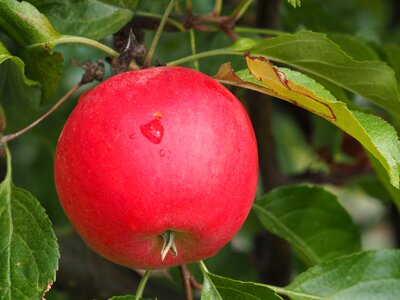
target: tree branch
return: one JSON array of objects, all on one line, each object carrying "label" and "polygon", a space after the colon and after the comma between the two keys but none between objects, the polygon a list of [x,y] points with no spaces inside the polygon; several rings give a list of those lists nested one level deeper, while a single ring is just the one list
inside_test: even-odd
[{"label": "tree branch", "polygon": [[[247,93],[249,111],[257,139],[259,155],[259,162],[261,179],[265,192],[280,185],[284,179],[278,165],[274,142],[272,132],[272,103],[273,98],[267,95],[258,93],[249,90]],[[256,237],[255,256],[262,281],[277,285],[285,285],[289,282],[291,273],[290,254],[290,247],[286,241],[271,234],[266,232]],[[265,0],[263,1],[258,1],[256,27],[276,29],[278,24],[280,0]]]}]

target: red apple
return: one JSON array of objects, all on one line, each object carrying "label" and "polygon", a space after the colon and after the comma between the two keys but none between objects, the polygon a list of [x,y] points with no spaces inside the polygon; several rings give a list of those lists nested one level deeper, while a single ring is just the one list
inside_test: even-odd
[{"label": "red apple", "polygon": [[159,67],[115,75],[84,94],[68,119],[60,136],[55,157],[55,179],[57,191],[63,207],[72,224],[90,247],[103,256],[119,264],[134,268],[153,269],[167,267],[200,260],[214,255],[230,240],[243,224],[250,210],[256,189],[258,168],[256,140],[247,113],[241,104],[228,90],[213,79],[199,72],[184,67]]}]

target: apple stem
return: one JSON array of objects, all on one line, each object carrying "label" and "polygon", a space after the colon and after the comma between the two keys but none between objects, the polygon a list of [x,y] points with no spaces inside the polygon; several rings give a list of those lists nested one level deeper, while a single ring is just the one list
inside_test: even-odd
[{"label": "apple stem", "polygon": [[161,258],[163,262],[168,252],[171,250],[172,253],[175,258],[178,254],[177,249],[174,243],[174,239],[175,235],[173,231],[169,230],[167,230],[160,235],[164,238],[164,243],[161,252]]},{"label": "apple stem", "polygon": [[139,285],[136,292],[135,299],[136,300],[140,300],[142,297],[144,289],[152,271],[150,270],[146,270],[144,274],[139,283]]}]

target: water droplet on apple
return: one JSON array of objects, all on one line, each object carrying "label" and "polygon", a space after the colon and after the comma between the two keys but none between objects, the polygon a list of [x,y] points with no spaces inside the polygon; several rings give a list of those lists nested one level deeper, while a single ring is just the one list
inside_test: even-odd
[{"label": "water droplet on apple", "polygon": [[164,149],[161,149],[159,152],[160,157],[164,157],[165,153]]},{"label": "water droplet on apple", "polygon": [[148,123],[140,126],[140,129],[143,135],[152,142],[156,144],[159,144],[162,140],[164,132],[164,129],[159,119],[154,119]]},{"label": "water droplet on apple", "polygon": [[128,137],[130,137],[130,139],[135,139],[136,135],[134,134],[132,134]]}]

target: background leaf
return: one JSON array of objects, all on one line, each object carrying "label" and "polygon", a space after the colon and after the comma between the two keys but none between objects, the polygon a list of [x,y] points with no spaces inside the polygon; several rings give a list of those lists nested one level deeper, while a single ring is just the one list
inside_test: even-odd
[{"label": "background leaf", "polygon": [[400,142],[394,128],[388,123],[379,117],[348,109],[345,103],[338,101],[321,85],[312,79],[298,72],[283,68],[275,68],[265,57],[256,57],[248,55],[246,59],[250,72],[245,70],[234,73],[232,69],[226,64],[222,66],[216,77],[220,82],[255,90],[290,102],[296,105],[304,108],[326,119],[330,122],[358,140],[370,153],[376,157],[385,168],[389,175],[391,184],[397,188],[400,188]]},{"label": "background leaf", "polygon": [[390,195],[390,199],[397,205],[398,209],[400,209],[400,195],[399,190],[395,188],[390,184],[390,180],[387,174],[381,164],[375,158],[370,155],[369,158],[370,162],[376,173],[380,181],[383,185],[386,190],[389,194]]},{"label": "background leaf", "polygon": [[[343,138],[344,134],[342,130],[332,124],[317,116],[311,116],[311,121],[313,126],[312,143],[315,150],[319,152],[319,154],[326,159],[331,158],[333,163],[354,163],[353,158],[346,154],[342,149]],[[357,144],[356,142],[353,143]]]},{"label": "background leaf", "polygon": [[352,221],[350,216],[338,202],[336,196],[320,187],[308,185],[295,185],[275,189],[254,202],[253,207],[260,220],[267,230],[285,239],[289,242],[304,261],[309,265],[317,264],[324,260],[361,250],[360,234],[358,229]]},{"label": "background leaf", "polygon": [[[339,2],[335,0],[325,0],[324,5],[320,5],[319,0],[308,0],[302,2],[302,9],[295,9],[284,1],[281,10],[280,18],[281,22],[281,28],[288,32],[295,32],[301,29],[307,29],[318,32],[337,32],[360,36],[370,41],[380,43],[380,37],[387,34],[390,26],[392,15],[397,9],[395,2],[374,0],[351,0]],[[395,38],[391,36],[392,41]]]},{"label": "background leaf", "polygon": [[312,268],[296,277],[290,285],[285,288],[291,292],[290,297],[294,300],[328,299],[331,300],[366,300],[389,299],[397,299],[400,294],[400,252],[396,250],[381,250],[377,251],[364,252],[331,260]]},{"label": "background leaf", "polygon": [[400,97],[395,76],[393,70],[384,63],[377,61],[357,61],[353,59],[342,50],[338,45],[333,42],[324,34],[307,31],[301,31],[294,34],[285,34],[272,38],[261,40],[254,40],[253,43],[247,42],[251,46],[246,49],[241,45],[241,51],[250,51],[254,55],[263,55],[274,61],[286,64],[313,75],[317,78],[320,77],[348,90],[358,94],[370,100],[377,105],[384,108],[391,113],[400,114]]},{"label": "background leaf", "polygon": [[4,180],[0,185],[0,271],[0,298],[5,299],[37,299],[42,297],[46,291],[50,289],[52,283],[55,279],[55,274],[58,267],[58,263],[59,253],[55,235],[50,222],[47,216],[37,200],[29,193],[25,190],[14,187],[11,181],[11,160],[10,155],[7,150],[7,174]]},{"label": "background leaf", "polygon": [[[294,176],[303,174],[307,172],[316,173],[321,173],[326,174],[329,170],[328,165],[322,160],[318,156],[314,151],[309,143],[307,143],[306,138],[298,124],[287,114],[276,110],[272,116],[272,121],[274,141],[276,149],[276,153],[280,168],[286,176]],[[333,140],[331,136],[328,141],[332,144]],[[330,124],[326,122],[322,121],[325,123]]]},{"label": "background leaf", "polygon": [[63,34],[81,36],[97,40],[101,39],[117,31],[133,18],[133,11],[126,8],[134,9],[139,1],[119,0],[85,0],[81,1],[67,0],[57,0],[43,1],[31,0],[40,11],[46,15],[57,30]]}]

